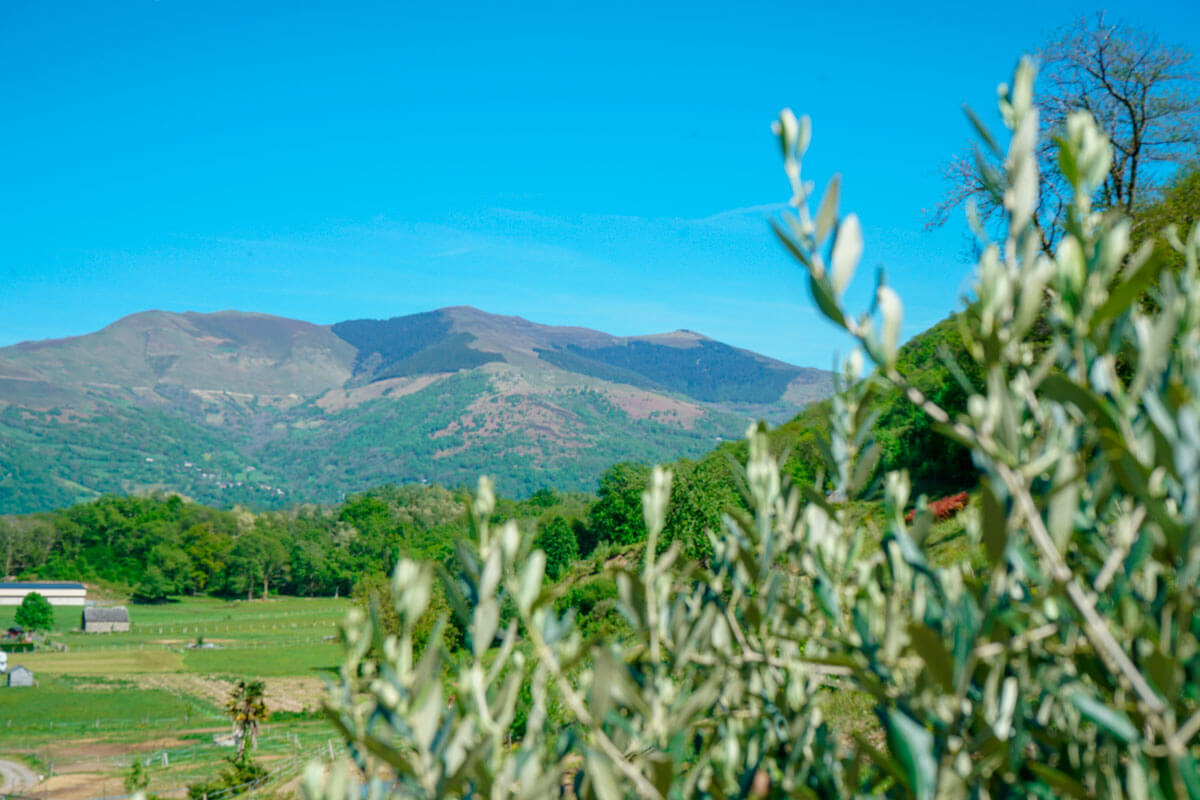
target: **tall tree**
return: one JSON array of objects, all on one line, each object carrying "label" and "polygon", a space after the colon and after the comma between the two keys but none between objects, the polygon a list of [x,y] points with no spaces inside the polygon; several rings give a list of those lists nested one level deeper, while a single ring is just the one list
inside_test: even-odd
[{"label": "tall tree", "polygon": [[234,734],[238,739],[238,761],[245,757],[247,743],[255,750],[260,724],[268,719],[269,713],[265,703],[265,686],[263,681],[259,680],[248,681],[240,679],[231,693],[226,705],[226,709],[232,721]]},{"label": "tall tree", "polygon": [[[1135,247],[1147,240],[1157,238],[1169,225],[1175,225],[1177,237],[1184,237],[1200,219],[1200,162],[1198,164],[1180,172],[1155,201],[1138,210],[1134,216],[1132,242]],[[1183,268],[1184,257],[1163,242],[1162,249],[1168,261],[1178,268]]]},{"label": "tall tree", "polygon": [[132,599],[135,603],[154,604],[167,602],[172,594],[176,589],[175,585],[164,575],[162,570],[157,565],[153,564],[146,569],[142,579],[135,587],[132,593]]},{"label": "tall tree", "polygon": [[579,558],[578,545],[575,534],[566,520],[560,515],[556,515],[540,530],[533,544],[546,554],[546,573],[552,580],[556,580]]},{"label": "tall tree", "polygon": [[0,556],[3,560],[3,575],[6,577],[15,575],[26,569],[33,567],[41,567],[47,563],[56,545],[56,534],[54,528],[42,518],[31,517],[10,517],[0,520]]},{"label": "tall tree", "polygon": [[645,533],[642,518],[642,493],[646,488],[651,469],[646,465],[632,462],[621,462],[610,467],[601,477],[598,489],[598,502],[590,508],[588,524],[588,541],[579,542],[580,555],[588,556],[602,540],[621,545],[629,544],[644,539]]},{"label": "tall tree", "polygon": [[[1057,140],[1065,135],[1067,115],[1079,109],[1090,112],[1111,142],[1114,157],[1094,199],[1097,209],[1117,209],[1128,216],[1171,179],[1179,166],[1193,162],[1200,153],[1200,81],[1191,66],[1192,54],[1184,47],[1162,43],[1155,35],[1119,22],[1110,24],[1103,13],[1084,17],[1056,33],[1039,51],[1040,69],[1037,108],[1041,128],[1048,134],[1038,148],[1037,164],[1042,191],[1034,221],[1045,250],[1052,250],[1063,230],[1061,224],[1072,194],[1068,176],[1053,168],[1058,155]],[[985,224],[1002,219],[1005,186],[1004,152],[985,134],[968,155],[956,157],[944,168],[949,188],[929,224],[941,226],[958,207],[972,200]]]},{"label": "tall tree", "polygon": [[248,600],[252,598],[256,584],[261,583],[263,600],[267,598],[271,579],[284,575],[288,564],[288,553],[280,542],[255,530],[241,535],[233,546],[229,558],[231,577],[244,582],[241,588],[245,590]]}]

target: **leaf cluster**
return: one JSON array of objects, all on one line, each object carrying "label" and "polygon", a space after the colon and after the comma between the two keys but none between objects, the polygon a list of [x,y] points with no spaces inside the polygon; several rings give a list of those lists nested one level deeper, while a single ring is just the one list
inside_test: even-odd
[{"label": "leaf cluster", "polygon": [[[640,501],[646,536],[640,563],[615,559],[608,569],[629,634],[619,640],[579,630],[574,611],[544,582],[547,557],[515,523],[493,528],[491,484],[482,480],[472,513],[474,535],[457,550],[470,653],[443,685],[444,651],[413,643],[432,591],[432,566],[402,559],[391,581],[399,631],[389,634],[376,615],[354,614],[345,623],[346,657],[326,711],[351,748],[354,764],[306,773],[305,796],[345,799],[371,797],[542,797],[556,792],[582,798],[885,797],[910,798],[1061,797],[1200,799],[1200,225],[1170,239],[1184,265],[1173,271],[1152,244],[1130,249],[1130,219],[1092,206],[1113,158],[1111,146],[1088,114],[1068,115],[1056,141],[1059,170],[1072,195],[1051,257],[1038,227],[1039,139],[1032,61],[1023,61],[998,98],[1008,136],[1001,175],[985,176],[1004,205],[1004,237],[994,243],[982,227],[974,300],[957,319],[965,353],[980,380],[949,367],[966,400],[953,414],[907,377],[898,342],[901,298],[880,282],[873,308],[854,316],[841,302],[863,251],[858,221],[839,212],[836,180],[812,215],[800,164],[812,138],[809,121],[784,111],[776,125],[796,208],[775,230],[805,269],[819,311],[857,341],[815,447],[823,462],[816,481],[793,482],[764,427],[750,430],[739,480],[744,504],[726,507],[704,557],[690,557],[683,539],[666,537],[673,474],[652,469]],[[870,488],[883,448],[874,435],[879,395],[895,390],[930,420],[933,431],[967,450],[980,477],[979,502],[965,510],[967,537],[984,559],[940,565],[930,555],[931,512],[906,520],[912,482],[902,470],[885,474],[883,521],[862,520],[849,502]],[[842,691],[867,698],[879,732],[838,729],[824,711]],[[521,694],[530,698],[522,737],[509,739]],[[1137,361],[1119,371],[1120,354],[1133,350]],[[554,708],[566,723],[547,726]],[[1155,303],[1139,302],[1152,286]]]}]

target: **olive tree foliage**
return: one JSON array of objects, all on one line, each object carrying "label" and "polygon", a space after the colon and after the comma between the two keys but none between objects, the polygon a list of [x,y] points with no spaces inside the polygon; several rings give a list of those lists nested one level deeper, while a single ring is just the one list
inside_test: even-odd
[{"label": "olive tree foliage", "polygon": [[[729,511],[705,561],[688,560],[678,540],[660,549],[671,485],[671,474],[655,468],[642,501],[648,536],[641,561],[612,568],[632,635],[624,642],[584,639],[570,612],[556,613],[554,588],[543,579],[545,556],[512,524],[493,527],[491,483],[482,480],[472,511],[474,535],[459,551],[470,608],[470,656],[450,667],[441,648],[415,649],[413,631],[430,598],[433,567],[401,560],[391,583],[400,631],[392,636],[369,614],[354,612],[345,624],[346,657],[326,711],[349,745],[354,763],[308,769],[303,790],[308,798],[546,797],[569,788],[579,798],[888,797],[919,798],[1059,797],[1200,798],[1200,227],[1171,237],[1186,253],[1182,273],[1161,272],[1153,247],[1129,253],[1129,221],[1118,212],[1096,213],[1091,200],[1108,174],[1113,149],[1089,114],[1072,114],[1058,143],[1060,168],[1074,192],[1054,258],[1046,255],[1033,217],[1038,206],[1038,110],[1033,101],[1034,66],[1024,60],[999,100],[1009,139],[1003,164],[1004,239],[983,243],[972,302],[964,314],[964,340],[987,379],[955,419],[908,384],[896,365],[903,307],[893,290],[880,284],[872,311],[852,316],[840,301],[863,251],[858,218],[839,214],[836,181],[812,214],[800,163],[810,141],[810,123],[784,111],[777,124],[796,210],[778,223],[779,236],[804,267],[819,310],[862,345],[847,361],[825,445],[827,472],[814,486],[789,485],[761,427],[751,428],[743,482],[750,512]],[[886,476],[885,527],[875,532],[828,496],[856,497],[873,472],[872,397],[883,384],[897,385],[951,437],[969,447],[982,476],[979,501],[969,510],[966,534],[987,566],[935,565],[928,555],[929,513],[905,523],[910,487],[903,472]],[[880,735],[837,730],[822,711],[829,698],[848,690],[870,697]],[[524,737],[512,741],[509,730],[523,685],[531,697]],[[1025,337],[1041,312],[1051,319],[1051,343],[1034,348]],[[1132,345],[1140,355],[1130,376],[1118,377],[1115,353]],[[1148,311],[1136,300],[1157,277],[1159,301]]]},{"label": "olive tree foliage", "polygon": [[[1178,167],[1194,164],[1200,156],[1200,78],[1191,66],[1192,56],[1186,48],[1163,43],[1154,35],[1125,24],[1108,22],[1103,12],[1081,18],[1052,36],[1039,52],[1040,91],[1037,102],[1042,127],[1051,133],[1037,149],[1041,187],[1033,223],[1049,253],[1066,230],[1064,219],[1073,203],[1074,187],[1061,171],[1052,169],[1058,151],[1053,138],[1066,135],[1069,118],[1077,111],[1089,112],[1111,143],[1112,155],[1103,179],[1092,189],[1097,206],[1131,214],[1150,199]],[[1004,151],[986,134],[966,157],[955,157],[944,168],[949,190],[930,221],[940,226],[960,207],[970,201],[984,221],[999,220],[1004,214]],[[983,126],[972,116],[978,131]]]}]

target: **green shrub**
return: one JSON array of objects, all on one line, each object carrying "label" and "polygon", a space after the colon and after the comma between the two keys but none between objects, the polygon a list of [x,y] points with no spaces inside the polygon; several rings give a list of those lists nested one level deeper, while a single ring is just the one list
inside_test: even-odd
[{"label": "green shrub", "polygon": [[620,545],[631,544],[642,540],[645,534],[641,521],[640,493],[646,482],[650,468],[644,464],[623,461],[608,468],[599,480],[598,501],[590,508],[587,529],[588,538],[579,542],[579,554],[587,557],[601,541]]},{"label": "green shrub", "polygon": [[617,586],[611,577],[602,575],[580,583],[571,585],[555,604],[556,613],[565,614],[572,608],[575,614],[574,624],[584,636],[622,637],[630,631],[619,611]]},{"label": "green shrub", "polygon": [[154,604],[165,603],[170,599],[170,595],[175,591],[175,586],[166,578],[158,567],[153,565],[148,567],[143,578],[135,588],[131,596],[133,602],[141,604]]},{"label": "green shrub", "polygon": [[16,612],[14,618],[15,624],[31,631],[48,631],[54,626],[54,612],[53,607],[47,599],[38,592],[30,592],[25,595]]},{"label": "green shrub", "polygon": [[[784,111],[777,124],[796,211],[777,225],[782,241],[805,267],[818,309],[857,341],[876,367],[868,376],[861,352],[852,353],[829,412],[823,479],[792,485],[761,426],[750,431],[742,482],[749,511],[728,508],[704,561],[688,558],[680,537],[661,550],[673,476],[656,468],[642,497],[646,541],[640,565],[619,559],[609,569],[630,634],[622,640],[584,636],[543,585],[546,557],[513,523],[493,527],[491,483],[483,479],[473,507],[474,539],[460,550],[472,645],[450,686],[440,683],[444,653],[429,647],[415,660],[414,635],[432,594],[433,567],[402,559],[392,577],[399,624],[376,661],[368,655],[384,633],[359,611],[345,622],[346,659],[326,711],[366,774],[391,776],[396,797],[545,797],[569,783],[580,798],[869,797],[919,798],[1060,797],[1200,798],[1200,225],[1172,237],[1184,264],[1178,272],[1150,245],[1130,253],[1128,219],[1091,207],[1112,157],[1110,145],[1087,113],[1072,113],[1057,145],[1063,178],[1073,191],[1053,259],[1043,253],[1038,225],[1037,114],[1032,102],[1033,66],[1025,60],[1000,95],[1000,114],[1011,134],[1000,171],[981,176],[1006,213],[1003,241],[982,241],[973,301],[961,315],[964,347],[983,379],[953,416],[906,376],[898,356],[902,309],[898,295],[880,283],[872,312],[851,316],[840,302],[863,250],[857,217],[839,215],[836,183],[811,215],[799,165],[810,139],[809,123]],[[982,560],[939,567],[927,552],[930,514],[905,522],[911,483],[902,471],[887,474],[882,544],[849,503],[830,503],[828,496],[856,497],[867,486],[881,452],[872,435],[875,401],[896,390],[932,421],[932,430],[967,449],[980,478],[979,503],[964,511],[967,537]],[[833,725],[822,709],[835,696],[865,698],[878,721],[878,736]],[[327,776],[315,765],[305,777],[306,797],[358,798],[357,773],[341,765]],[[1133,347],[1140,356],[1125,377],[1117,371],[1118,354]],[[521,694],[524,736],[509,740]],[[1035,345],[1028,334],[1039,320],[1047,326]],[[557,703],[566,723],[548,724]],[[1155,303],[1138,302],[1156,284]]]},{"label": "green shrub", "polygon": [[[187,797],[191,800],[209,800],[213,798],[229,798],[249,794],[253,794],[253,790],[265,783],[269,776],[268,770],[250,758],[246,753],[240,756],[230,756],[227,760],[229,767],[216,778],[189,785],[187,789]],[[145,797],[145,800],[152,800],[152,797]]]},{"label": "green shrub", "polygon": [[546,574],[552,580],[557,580],[578,558],[578,545],[574,531],[562,516],[556,515],[538,533],[534,544],[546,554]]}]

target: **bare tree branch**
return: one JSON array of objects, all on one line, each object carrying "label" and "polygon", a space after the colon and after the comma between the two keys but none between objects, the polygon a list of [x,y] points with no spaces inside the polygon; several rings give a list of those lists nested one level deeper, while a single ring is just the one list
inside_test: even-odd
[{"label": "bare tree branch", "polygon": [[[1191,65],[1192,55],[1186,48],[1164,44],[1155,35],[1120,23],[1108,24],[1103,13],[1083,17],[1054,35],[1038,52],[1040,63],[1039,118],[1046,138],[1038,153],[1043,196],[1036,220],[1047,252],[1056,246],[1070,188],[1053,165],[1057,150],[1053,140],[1064,132],[1068,114],[1078,110],[1088,110],[1112,141],[1113,157],[1109,175],[1094,199],[1098,209],[1119,209],[1128,215],[1141,206],[1171,179],[1179,166],[1194,162],[1200,154],[1200,79]],[[970,200],[975,203],[980,220],[987,225],[1001,219],[1003,188],[992,185],[984,170],[1000,173],[1001,157],[974,145],[969,157],[955,156],[943,170],[947,191],[928,219],[927,228],[939,227]]]}]

